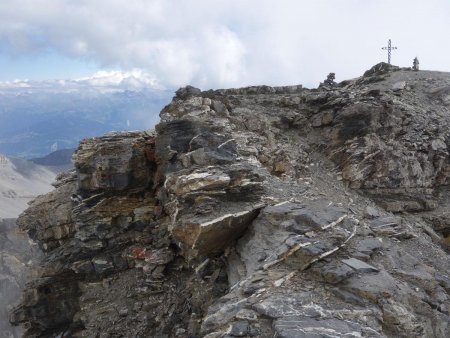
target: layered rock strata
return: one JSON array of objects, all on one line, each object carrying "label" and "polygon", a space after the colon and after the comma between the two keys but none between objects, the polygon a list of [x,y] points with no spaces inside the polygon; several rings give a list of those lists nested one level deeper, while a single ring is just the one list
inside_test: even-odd
[{"label": "layered rock strata", "polygon": [[10,319],[27,327],[27,336],[120,337],[446,337],[450,336],[450,260],[447,252],[450,232],[448,212],[450,173],[450,98],[450,74],[424,71],[414,72],[381,64],[368,71],[363,77],[313,91],[300,87],[253,87],[202,92],[192,87],[182,88],[163,110],[155,132],[116,133],[83,141],[74,155],[76,171],[61,176],[54,191],[36,200],[17,222],[47,252],[38,277],[29,284],[21,305],[14,310]]}]

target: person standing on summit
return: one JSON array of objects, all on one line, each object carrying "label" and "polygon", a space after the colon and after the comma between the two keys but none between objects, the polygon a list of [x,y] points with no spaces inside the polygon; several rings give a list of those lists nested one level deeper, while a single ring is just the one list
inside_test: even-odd
[{"label": "person standing on summit", "polygon": [[413,69],[414,71],[418,71],[419,69],[419,61],[417,57],[415,57],[413,61]]}]

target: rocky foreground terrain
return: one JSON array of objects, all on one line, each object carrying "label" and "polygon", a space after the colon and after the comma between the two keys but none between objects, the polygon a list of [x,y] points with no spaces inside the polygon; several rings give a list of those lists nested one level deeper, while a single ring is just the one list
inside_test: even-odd
[{"label": "rocky foreground terrain", "polygon": [[264,86],[202,92],[192,87],[181,88],[170,104],[163,109],[155,132],[116,133],[82,141],[73,157],[76,170],[60,175],[54,191],[36,199],[17,221],[45,253],[45,258],[23,295],[22,303],[11,312],[11,322],[24,325],[28,337],[450,337],[450,188],[450,73],[405,70],[379,63],[358,79],[310,90],[300,86],[280,87]]}]

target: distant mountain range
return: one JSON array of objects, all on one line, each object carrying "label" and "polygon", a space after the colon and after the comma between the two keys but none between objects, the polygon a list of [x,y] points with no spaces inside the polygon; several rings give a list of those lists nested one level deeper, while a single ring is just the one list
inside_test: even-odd
[{"label": "distant mountain range", "polygon": [[92,77],[71,80],[21,81],[4,82],[0,83],[0,152],[7,155],[28,158],[42,157],[53,151],[68,148],[74,148],[82,138],[97,136],[113,130],[132,130],[152,128],[159,119],[159,112],[170,100],[174,91],[162,89],[147,75],[141,71],[127,72],[99,72]]},{"label": "distant mountain range", "polygon": [[53,152],[43,157],[30,159],[30,161],[36,164],[44,166],[58,173],[69,169],[73,168],[72,158],[73,152],[74,154],[75,149],[62,149]]}]

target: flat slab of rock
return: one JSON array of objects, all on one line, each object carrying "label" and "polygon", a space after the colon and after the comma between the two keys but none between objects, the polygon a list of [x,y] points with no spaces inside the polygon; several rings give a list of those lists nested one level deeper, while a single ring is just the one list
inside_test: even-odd
[{"label": "flat slab of rock", "polygon": [[348,259],[342,260],[343,263],[349,266],[359,272],[378,272],[380,271],[376,268],[360,260],[353,258]]},{"label": "flat slab of rock", "polygon": [[189,221],[180,226],[175,227],[172,232],[176,240],[180,241],[180,245],[185,252],[186,256],[192,257],[204,255],[212,253],[217,253],[224,249],[229,243],[239,237],[243,232],[257,216],[263,205],[256,205],[253,209],[241,211],[241,212],[226,214],[216,218],[203,222]]}]

